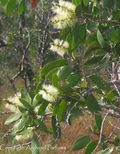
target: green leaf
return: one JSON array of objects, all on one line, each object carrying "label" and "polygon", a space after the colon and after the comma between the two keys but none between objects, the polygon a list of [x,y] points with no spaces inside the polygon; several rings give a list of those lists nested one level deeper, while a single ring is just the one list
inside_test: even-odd
[{"label": "green leaf", "polygon": [[71,28],[69,27],[64,28],[66,29],[61,30],[60,34],[60,38],[63,40],[67,40],[66,39],[71,31]]},{"label": "green leaf", "polygon": [[70,95],[73,91],[72,86],[67,83],[68,84],[62,84],[59,88],[61,93],[64,95],[67,94],[65,95]]},{"label": "green leaf", "polygon": [[114,149],[114,147],[110,147],[108,148],[104,149],[106,150],[102,150],[96,153],[97,154],[112,154],[112,153]]},{"label": "green leaf", "polygon": [[58,70],[58,77],[60,80],[64,80],[69,76],[71,72],[71,68],[68,66],[63,66],[62,68]]},{"label": "green leaf", "polygon": [[53,110],[53,116],[56,116],[59,111],[59,102],[58,102],[56,103],[55,104]]},{"label": "green leaf", "polygon": [[100,105],[99,105],[97,101],[93,95],[90,95],[87,97],[86,104],[88,108],[91,112],[96,112],[101,111]]},{"label": "green leaf", "polygon": [[110,28],[112,29],[108,30],[107,35],[109,39],[109,41],[110,39],[113,44],[117,44],[120,40],[119,35],[120,37],[120,29],[118,28],[114,29],[116,28]]},{"label": "green leaf", "polygon": [[40,94],[36,94],[33,99],[32,105],[33,104],[35,106],[41,103],[43,99],[42,98]]},{"label": "green leaf", "polygon": [[81,4],[77,5],[75,12],[77,17],[80,17],[82,10],[82,4],[80,3]]},{"label": "green leaf", "polygon": [[32,108],[32,107],[27,100],[26,100],[22,98],[20,98],[20,101],[25,107],[26,108],[31,110]]},{"label": "green leaf", "polygon": [[20,0],[18,6],[18,15],[22,15],[25,11],[26,7],[25,1],[21,0]]},{"label": "green leaf", "polygon": [[52,85],[58,88],[59,86],[59,79],[56,73],[53,73],[52,76]]},{"label": "green leaf", "polygon": [[53,73],[54,74],[56,74],[59,68],[60,67],[57,67],[48,72],[48,74],[44,77],[47,79],[51,81],[52,82]]},{"label": "green leaf", "polygon": [[94,65],[100,63],[103,59],[105,55],[97,55],[92,57],[84,63],[86,64],[84,65]]},{"label": "green leaf", "polygon": [[40,115],[44,115],[45,113],[46,107],[48,106],[48,102],[44,101],[40,106],[40,107],[38,111],[39,116]]},{"label": "green leaf", "polygon": [[88,143],[89,143],[91,139],[90,136],[84,136],[80,138],[73,143],[72,148],[73,151],[79,150],[85,148]]},{"label": "green leaf", "polygon": [[8,125],[18,120],[21,116],[21,114],[17,113],[10,115],[5,122],[5,125]]},{"label": "green leaf", "polygon": [[72,1],[75,5],[79,5],[81,2],[81,0],[72,0]]},{"label": "green leaf", "polygon": [[12,133],[15,134],[21,131],[25,128],[25,120],[23,119],[18,120],[15,124],[14,124]]},{"label": "green leaf", "polygon": [[29,94],[26,90],[24,90],[21,92],[21,96],[20,100],[21,102],[26,108],[31,109],[32,109],[32,103],[31,105],[32,101],[32,100]]},{"label": "green leaf", "polygon": [[11,15],[15,10],[16,6],[16,0],[9,0],[6,6],[6,11],[7,15]]},{"label": "green leaf", "polygon": [[85,154],[92,154],[92,153],[97,145],[95,141],[91,141],[87,146],[85,150]]},{"label": "green leaf", "polygon": [[90,0],[83,0],[83,3],[86,7],[88,5]]},{"label": "green leaf", "polygon": [[37,137],[34,133],[32,140],[31,145],[32,154],[40,154],[40,145]]},{"label": "green leaf", "polygon": [[63,59],[59,59],[59,60],[54,61],[47,64],[42,68],[41,72],[41,76],[44,77],[52,70],[59,67],[66,65],[67,65],[67,60]]},{"label": "green leaf", "polygon": [[39,93],[39,92],[42,88],[43,82],[44,81],[40,80],[40,77],[36,77],[38,78],[34,80],[36,80],[35,83],[36,81],[35,90],[35,94]]},{"label": "green leaf", "polygon": [[62,121],[64,116],[65,110],[66,112],[67,104],[64,100],[62,100],[59,105],[59,110],[57,114],[59,121]]},{"label": "green leaf", "polygon": [[76,23],[73,30],[74,35],[74,39],[76,46],[76,47],[85,40],[86,36],[86,24],[82,24]]},{"label": "green leaf", "polygon": [[60,126],[55,116],[52,116],[52,124],[53,134],[55,138],[60,138],[61,136],[61,131]]},{"label": "green leaf", "polygon": [[101,76],[96,75],[92,75],[90,78],[95,85],[98,85],[96,86],[102,90],[110,90],[111,89],[109,84],[100,77]]},{"label": "green leaf", "polygon": [[118,92],[117,94],[116,90],[110,90],[110,91],[106,93],[105,97],[105,101],[106,100],[111,103],[112,102],[116,101],[117,96],[118,98]]},{"label": "green leaf", "polygon": [[98,130],[100,131],[102,122],[102,118],[100,114],[95,114],[95,119]]},{"label": "green leaf", "polygon": [[71,73],[66,80],[66,84],[71,87],[73,87],[77,85],[80,80],[80,74],[78,73]]},{"label": "green leaf", "polygon": [[99,43],[102,48],[106,47],[105,46],[105,41],[100,31],[99,30],[98,28],[97,33],[97,38]]}]

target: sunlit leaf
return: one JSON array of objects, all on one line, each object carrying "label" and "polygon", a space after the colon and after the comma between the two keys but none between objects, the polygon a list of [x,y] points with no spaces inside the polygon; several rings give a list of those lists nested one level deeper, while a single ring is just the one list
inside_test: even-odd
[{"label": "sunlit leaf", "polygon": [[87,98],[86,102],[88,109],[92,112],[97,112],[101,110],[100,106],[97,101],[93,95],[89,95]]},{"label": "sunlit leaf", "polygon": [[66,65],[67,65],[67,61],[64,59],[59,59],[61,60],[57,60],[49,63],[44,66],[41,71],[41,76],[44,77],[52,70],[59,67]]},{"label": "sunlit leaf", "polygon": [[57,114],[59,121],[63,120],[64,114],[66,110],[67,106],[67,103],[63,100],[62,100],[59,105],[59,109]]},{"label": "sunlit leaf", "polygon": [[36,135],[34,134],[33,138],[32,139],[31,146],[32,154],[40,154],[40,144]]},{"label": "sunlit leaf", "polygon": [[5,122],[5,125],[8,125],[18,120],[21,116],[21,114],[17,113],[10,115]]},{"label": "sunlit leaf", "polygon": [[6,11],[7,15],[11,15],[15,10],[16,6],[16,0],[8,0],[8,2],[6,6]]},{"label": "sunlit leaf", "polygon": [[101,130],[102,118],[100,114],[95,114],[95,119],[98,130]]},{"label": "sunlit leaf", "polygon": [[52,124],[53,134],[55,138],[60,138],[61,136],[61,129],[59,124],[55,116],[52,116]]},{"label": "sunlit leaf", "polygon": [[99,43],[102,48],[105,47],[105,41],[99,29],[97,31],[97,38]]},{"label": "sunlit leaf", "polygon": [[83,0],[84,5],[87,6],[88,5],[90,0]]},{"label": "sunlit leaf", "polygon": [[80,138],[73,143],[72,148],[73,151],[79,150],[85,148],[88,143],[89,143],[91,139],[90,136],[84,136]]},{"label": "sunlit leaf", "polygon": [[95,141],[91,141],[87,146],[85,150],[85,154],[92,154],[92,153],[97,145]]}]

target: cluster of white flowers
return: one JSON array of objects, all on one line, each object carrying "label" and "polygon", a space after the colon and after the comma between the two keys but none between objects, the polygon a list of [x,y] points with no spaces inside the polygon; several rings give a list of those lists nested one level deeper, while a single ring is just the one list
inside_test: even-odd
[{"label": "cluster of white flowers", "polygon": [[22,142],[30,139],[30,137],[31,139],[33,135],[33,131],[31,130],[35,129],[33,127],[29,127],[29,129],[28,127],[24,134],[17,135],[15,136],[15,140],[19,141],[23,141]]},{"label": "cluster of white flowers", "polygon": [[19,92],[17,93],[13,96],[11,96],[6,99],[3,99],[8,102],[5,106],[5,108],[13,112],[18,112],[17,106],[18,107],[19,106],[23,106],[19,99],[21,97],[21,93]]},{"label": "cluster of white flowers", "polygon": [[17,112],[18,111],[17,107],[12,104],[7,103],[5,106],[5,110],[6,109],[12,112]]},{"label": "cluster of white flowers", "polygon": [[72,3],[67,1],[59,0],[59,3],[53,3],[53,5],[52,10],[54,14],[55,12],[55,14],[54,18],[53,16],[51,20],[52,22],[54,27],[58,29],[62,29],[66,27],[67,26],[71,26],[75,23],[76,19],[75,12],[76,6]]},{"label": "cluster of white flowers", "polygon": [[58,97],[59,93],[58,89],[55,87],[51,85],[46,85],[44,84],[42,89],[44,90],[40,90],[39,94],[42,95],[42,98],[50,102],[55,102]]},{"label": "cluster of white flowers", "polygon": [[54,43],[51,43],[50,51],[51,49],[54,53],[55,52],[61,56],[62,56],[66,53],[64,52],[67,52],[69,47],[69,43],[67,41],[59,40],[61,39],[56,39],[52,42]]}]

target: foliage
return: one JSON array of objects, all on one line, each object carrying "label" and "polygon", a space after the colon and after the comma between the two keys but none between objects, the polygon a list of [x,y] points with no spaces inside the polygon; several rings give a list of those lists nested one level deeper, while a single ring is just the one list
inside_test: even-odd
[{"label": "foliage", "polygon": [[[61,123],[71,124],[73,117],[76,118],[87,111],[91,113],[95,118],[95,126],[91,131],[100,135],[97,142],[92,136],[85,136],[81,137],[73,143],[71,150],[77,150],[84,149],[85,154],[95,153],[99,148],[102,150],[96,153],[101,154],[109,154],[113,152],[113,150],[118,150],[119,144],[115,142],[117,138],[111,140],[103,135],[103,131],[104,123],[108,115],[111,115],[115,117],[119,117],[118,103],[120,95],[118,86],[111,79],[112,74],[111,69],[112,64],[115,63],[119,64],[120,48],[120,40],[119,36],[120,32],[120,4],[119,0],[114,1],[104,0],[74,0],[69,2],[60,0],[57,4],[52,2],[51,9],[54,13],[49,19],[50,22],[44,31],[49,38],[41,37],[41,33],[31,35],[30,39],[33,35],[35,38],[39,35],[40,39],[44,38],[41,42],[45,44],[44,49],[39,45],[39,50],[41,53],[34,57],[40,59],[42,62],[40,70],[36,69],[35,75],[32,79],[31,88],[26,87],[27,90],[23,90],[19,99],[22,105],[14,105],[19,112],[15,112],[7,119],[6,124],[13,124],[12,136],[21,135],[26,130],[32,127],[32,139],[31,148],[33,153],[35,154],[39,153],[39,142],[37,136],[38,131],[43,131],[52,135],[56,138],[61,138]],[[4,7],[7,15],[14,16],[14,12],[18,12],[17,18],[21,17],[27,13],[29,20],[32,18],[29,13],[30,9],[27,8],[29,2],[22,0],[18,1],[12,0],[0,0],[2,7]],[[22,49],[26,54],[28,49],[26,43],[26,39],[23,39],[23,34],[25,34],[25,28],[23,24],[20,30],[20,39],[25,43]],[[25,68],[21,72],[26,76],[26,67],[24,67],[27,57],[20,66]],[[29,50],[36,50],[35,41],[33,41],[31,47],[30,45]],[[47,128],[46,121],[47,118],[51,118],[51,126]],[[113,147],[109,146],[109,142],[113,144]],[[45,17],[49,15],[44,11]],[[35,9],[39,12],[39,6]],[[27,55],[23,53],[23,59]],[[37,24],[43,28],[41,23]],[[104,110],[107,114],[103,116]],[[32,26],[30,26],[31,30],[33,34]],[[109,109],[112,109],[112,113]],[[113,137],[115,135],[113,131]],[[47,7],[45,3],[43,4]],[[53,32],[55,32],[53,36]]]}]

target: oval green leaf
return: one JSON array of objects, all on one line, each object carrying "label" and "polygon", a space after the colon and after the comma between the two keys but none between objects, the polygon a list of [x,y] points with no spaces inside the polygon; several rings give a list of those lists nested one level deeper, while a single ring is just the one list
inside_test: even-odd
[{"label": "oval green leaf", "polygon": [[54,69],[62,66],[67,65],[67,60],[63,59],[59,59],[59,60],[54,61],[46,64],[42,69],[41,72],[40,72],[42,77],[45,77],[48,73]]},{"label": "oval green leaf", "polygon": [[84,136],[78,139],[78,140],[73,143],[72,148],[73,151],[79,150],[85,148],[83,147],[87,147],[86,146],[90,141],[91,140],[90,136]]}]

